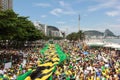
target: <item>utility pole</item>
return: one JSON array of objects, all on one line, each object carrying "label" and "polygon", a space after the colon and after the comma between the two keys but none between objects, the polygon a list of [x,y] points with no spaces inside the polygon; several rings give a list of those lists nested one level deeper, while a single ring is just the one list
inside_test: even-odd
[{"label": "utility pole", "polygon": [[66,37],[68,33],[68,28],[66,28]]},{"label": "utility pole", "polygon": [[80,15],[79,13],[78,20],[78,31],[80,31]]}]

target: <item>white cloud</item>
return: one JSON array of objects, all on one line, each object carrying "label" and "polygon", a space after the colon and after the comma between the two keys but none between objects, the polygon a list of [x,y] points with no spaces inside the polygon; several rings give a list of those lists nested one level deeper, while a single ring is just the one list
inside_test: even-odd
[{"label": "white cloud", "polygon": [[59,1],[59,4],[63,7],[68,7],[69,6],[70,8],[70,4],[66,3],[63,1]]},{"label": "white cloud", "polygon": [[33,5],[37,6],[44,7],[51,7],[51,4],[47,3],[36,3]]},{"label": "white cloud", "polygon": [[111,11],[106,11],[104,12],[106,15],[111,17],[120,16],[119,13],[120,15],[120,0],[92,0],[98,3],[99,4],[88,7],[88,11],[92,12],[95,11],[105,9],[113,10]]},{"label": "white cloud", "polygon": [[46,18],[48,16],[46,15],[41,15],[41,18]]},{"label": "white cloud", "polygon": [[71,10],[65,10],[60,8],[56,8],[51,11],[50,12],[51,14],[56,16],[63,15],[71,15],[76,14],[76,12]]},{"label": "white cloud", "polygon": [[119,0],[102,0],[104,1],[99,0],[101,1],[97,0],[98,4],[93,6],[88,7],[88,11],[94,11],[99,10],[105,8],[114,8],[114,9],[118,8],[119,7],[116,7],[120,5]]},{"label": "white cloud", "polygon": [[63,10],[60,8],[56,8],[51,11],[50,12],[52,15],[59,16],[60,13],[63,13]]},{"label": "white cloud", "polygon": [[64,1],[59,1],[59,3],[61,6],[65,6],[65,5]]},{"label": "white cloud", "polygon": [[120,13],[119,11],[108,11],[110,12],[106,12],[106,15],[114,17],[114,16],[118,16]]},{"label": "white cloud", "polygon": [[[52,13],[52,14],[57,16],[61,14],[70,15],[76,14],[77,13],[72,7],[70,4],[66,3],[63,1],[59,1],[59,6],[60,4],[61,8],[57,8],[53,9],[50,13]],[[59,14],[58,15],[58,13],[59,13]]]},{"label": "white cloud", "polygon": [[96,6],[89,7],[88,11],[95,11],[100,9],[105,8],[111,7],[114,3],[110,2],[106,3],[103,3]]}]

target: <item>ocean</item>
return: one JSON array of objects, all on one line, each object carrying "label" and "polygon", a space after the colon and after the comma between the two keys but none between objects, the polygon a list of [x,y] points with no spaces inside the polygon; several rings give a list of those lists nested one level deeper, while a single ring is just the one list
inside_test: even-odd
[{"label": "ocean", "polygon": [[120,39],[104,39],[105,42],[109,42],[116,43],[120,44]]}]

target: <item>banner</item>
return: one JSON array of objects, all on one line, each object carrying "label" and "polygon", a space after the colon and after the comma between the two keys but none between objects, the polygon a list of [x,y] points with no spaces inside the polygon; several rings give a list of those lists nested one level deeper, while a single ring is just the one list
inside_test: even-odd
[{"label": "banner", "polygon": [[6,69],[11,68],[12,64],[12,62],[7,62],[9,63],[5,63],[4,69]]},{"label": "banner", "polygon": [[61,50],[61,47],[57,44],[56,43],[55,47],[60,60],[59,64],[60,63],[63,62],[66,58],[67,57],[65,53]]},{"label": "banner", "polygon": [[42,54],[46,53],[45,52],[48,48],[49,47],[47,43],[44,48],[39,52]]},{"label": "banner", "polygon": [[23,74],[18,76],[17,79],[18,80],[25,80],[25,78],[29,76],[32,72],[32,70],[29,70],[29,71]]},{"label": "banner", "polygon": [[33,72],[29,72],[19,76],[17,79],[18,80],[48,80],[46,79],[52,80],[52,75],[56,70],[56,66],[62,62],[66,59],[66,54],[62,51],[60,46],[57,44],[46,44],[46,46],[39,52],[45,56],[45,59],[42,64],[38,65],[38,66]]}]

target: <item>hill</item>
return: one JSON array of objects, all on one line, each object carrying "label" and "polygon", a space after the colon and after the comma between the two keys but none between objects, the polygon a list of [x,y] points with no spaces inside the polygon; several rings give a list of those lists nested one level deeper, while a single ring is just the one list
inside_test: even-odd
[{"label": "hill", "polygon": [[108,29],[107,29],[103,32],[101,32],[96,30],[92,30],[84,31],[84,34],[88,36],[95,36],[100,37],[98,36],[110,37],[108,36],[113,37],[117,36],[115,35],[114,34],[114,33]]},{"label": "hill", "polygon": [[104,34],[105,37],[110,36],[115,36],[113,32],[108,29],[106,29],[104,33],[105,35]]},{"label": "hill", "polygon": [[90,30],[88,31],[84,31],[84,34],[88,36],[103,36],[104,34],[104,33],[94,30]]}]

